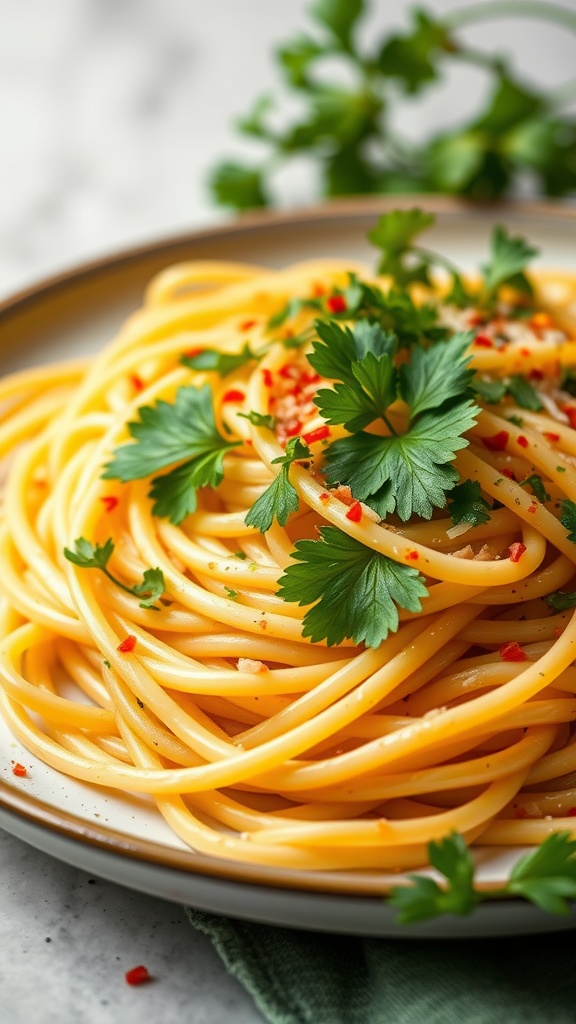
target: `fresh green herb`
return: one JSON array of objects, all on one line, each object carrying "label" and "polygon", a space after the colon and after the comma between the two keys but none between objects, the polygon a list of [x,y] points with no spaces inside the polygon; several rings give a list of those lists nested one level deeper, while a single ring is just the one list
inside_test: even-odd
[{"label": "fresh green herb", "polygon": [[[472,372],[468,368],[470,335],[458,334],[447,342],[429,349],[415,348],[410,362],[397,370],[386,351],[377,357],[372,353],[345,366],[342,357],[337,379],[345,381],[331,390],[321,389],[314,400],[329,424],[341,424],[357,432],[334,442],[326,451],[325,475],[329,485],[348,484],[356,498],[372,506],[383,517],[395,510],[404,522],[414,514],[430,519],[434,508],[446,506],[446,493],[458,482],[458,474],[451,464],[456,452],[468,444],[463,435],[474,423],[479,409],[467,397]],[[408,405],[408,430],[398,434],[391,420],[391,408],[399,396]],[[390,431],[389,437],[366,433],[362,428],[380,416]],[[341,358],[342,346],[333,359]]]},{"label": "fresh green herb", "polygon": [[507,392],[520,407],[531,411],[540,411],[544,406],[534,386],[524,377],[517,375],[508,378],[507,385]]},{"label": "fresh green herb", "polygon": [[197,508],[196,490],[205,486],[216,487],[223,479],[223,460],[225,455],[241,442],[227,442],[216,428],[210,385],[205,385],[199,389],[191,386],[178,388],[174,404],[161,400],[154,406],[143,406],[138,410],[139,420],[128,424],[129,432],[136,442],[123,445],[116,449],[112,460],[105,468],[104,479],[118,478],[124,482],[144,478],[165,467],[181,463],[169,472],[153,479],[150,495],[154,499],[153,514],[167,517],[176,525]]},{"label": "fresh green herb", "polygon": [[545,598],[549,606],[558,611],[568,610],[576,606],[576,592],[569,593],[558,591]]},{"label": "fresh green herb", "polygon": [[530,486],[533,492],[540,502],[544,503],[550,500],[550,496],[545,487],[541,477],[537,474],[532,474],[521,481],[521,486],[527,485]]},{"label": "fresh green herb", "polygon": [[503,399],[506,393],[506,383],[502,380],[485,380],[475,375],[472,383],[475,391],[479,397],[489,404],[497,404]]},{"label": "fresh green herb", "polygon": [[568,538],[571,542],[576,543],[576,505],[571,499],[565,499],[561,501],[560,509],[561,513],[559,518],[561,523],[566,529],[568,532]]},{"label": "fresh green herb", "polygon": [[519,416],[514,414],[508,417],[508,421],[513,424],[520,428],[522,428],[524,424],[524,420]]},{"label": "fresh green herb", "polygon": [[234,557],[235,557],[241,560],[246,560],[247,558],[247,554],[243,551],[239,550],[234,553]]},{"label": "fresh green herb", "polygon": [[498,225],[492,233],[490,247],[490,261],[482,267],[484,290],[484,300],[489,303],[496,298],[499,288],[504,284],[508,284],[521,291],[531,294],[532,288],[524,272],[528,263],[538,254],[538,250],[528,245],[523,238],[510,236],[504,227]]},{"label": "fresh green herb", "polygon": [[251,411],[248,413],[238,413],[239,417],[246,418],[253,426],[262,426],[267,427],[272,430],[274,430],[277,424],[277,419],[275,416],[268,414],[261,414],[255,411]]},{"label": "fresh green herb", "polygon": [[340,644],[348,636],[357,644],[363,643],[376,649],[389,633],[398,629],[398,606],[413,612],[421,611],[420,599],[428,595],[422,576],[414,568],[396,562],[372,550],[333,526],[321,526],[319,540],[299,540],[292,555],[294,561],[280,578],[278,594],[285,600],[303,606],[311,604],[303,619],[303,636],[314,642],[326,641],[329,646]]},{"label": "fresh green herb", "polygon": [[[475,23],[504,16],[531,17],[569,29],[576,29],[576,13],[554,2],[508,3],[483,2],[453,7],[442,14],[420,8],[410,11],[405,29],[365,30],[365,20],[377,5],[364,0],[317,0],[309,9],[314,25],[278,46],[276,56],[284,88],[296,96],[290,107],[299,112],[287,122],[277,116],[287,105],[283,89],[258,98],[250,111],[236,123],[239,130],[261,148],[262,156],[251,164],[228,159],[212,172],[212,189],[218,202],[238,209],[271,204],[276,198],[276,174],[303,154],[316,164],[323,194],[447,192],[474,198],[493,198],[516,194],[519,180],[529,174],[538,192],[557,196],[573,193],[576,186],[576,121],[566,105],[573,94],[573,87],[538,88],[526,85],[505,54],[471,45],[469,34]],[[403,104],[416,102],[433,92],[454,66],[481,67],[488,87],[478,108],[455,128],[431,132],[422,140],[412,144],[401,131]]]},{"label": "fresh green herb", "polygon": [[289,440],[286,446],[285,454],[272,460],[272,464],[277,464],[282,467],[275,479],[257,500],[246,515],[245,520],[246,525],[254,526],[264,534],[271,526],[275,518],[281,526],[285,525],[291,513],[297,511],[299,503],[298,495],[289,478],[289,471],[293,462],[310,457],[310,451],[307,445],[303,444],[297,436]]},{"label": "fresh green herb", "polygon": [[101,570],[113,583],[128,593],[141,598],[140,607],[158,610],[154,602],[164,595],[165,587],[163,574],[160,568],[146,569],[143,574],[143,581],[139,584],[130,587],[113,575],[108,568],[108,563],[113,553],[115,546],[111,538],[107,539],[103,545],[94,545],[81,536],[74,541],[74,550],[64,547],[64,555],[72,563],[82,568],[93,568]]},{"label": "fresh green herb", "polygon": [[489,521],[491,508],[490,504],[482,497],[480,483],[468,479],[455,486],[450,493],[448,499],[448,509],[453,522],[457,525],[463,523],[475,526],[481,525]]},{"label": "fresh green herb", "polygon": [[239,596],[238,592],[232,589],[225,585],[224,588],[228,597],[232,600],[236,600]]},{"label": "fresh green herb", "polygon": [[324,305],[320,298],[312,298],[304,299],[296,297],[292,297],[284,306],[269,318],[267,325],[268,330],[273,330],[278,327],[283,326],[288,320],[297,316],[301,311],[306,310],[323,311]]},{"label": "fresh green herb", "polygon": [[108,659],[104,659],[103,664],[109,669],[111,669],[111,664]]},{"label": "fresh green herb", "polygon": [[[428,845],[430,864],[444,876],[447,884],[442,886],[426,876],[410,875],[411,885],[394,887],[388,901],[399,910],[399,922],[406,923],[424,921],[445,913],[469,915],[481,901],[492,898],[492,894],[479,891],[474,886],[474,864],[470,851],[461,835],[453,833],[438,843],[432,842]],[[576,900],[576,842],[568,832],[557,832],[548,836],[541,845],[521,858],[513,868],[500,894],[524,898],[549,913],[567,915],[570,911],[569,900]]]},{"label": "fresh green herb", "polygon": [[225,376],[248,363],[259,359],[259,354],[252,351],[247,342],[239,353],[227,353],[208,348],[193,355],[183,355],[179,361],[185,366],[196,371],[215,371],[221,376]]}]

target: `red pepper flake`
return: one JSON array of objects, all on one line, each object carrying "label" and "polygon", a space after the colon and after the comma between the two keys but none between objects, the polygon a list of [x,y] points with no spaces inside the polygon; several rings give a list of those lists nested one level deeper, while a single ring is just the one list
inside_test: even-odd
[{"label": "red pepper flake", "polygon": [[470,327],[477,327],[483,325],[486,321],[485,315],[479,312],[475,312],[469,316],[468,323]]},{"label": "red pepper flake", "polygon": [[528,513],[534,514],[537,512],[538,508],[538,502],[534,501],[533,500],[531,504],[527,509]]},{"label": "red pepper flake", "polygon": [[129,653],[133,651],[136,645],[137,641],[137,637],[133,635],[129,635],[118,645],[117,650],[122,653]]},{"label": "red pepper flake", "polygon": [[473,344],[478,347],[490,348],[494,347],[494,343],[492,339],[487,336],[482,334],[478,334],[474,339]]},{"label": "red pepper flake", "polygon": [[341,313],[347,310],[347,305],[346,300],[343,295],[336,294],[331,296],[327,299],[326,304],[328,311],[332,313]]},{"label": "red pepper flake", "polygon": [[560,441],[560,435],[555,432],[546,431],[548,432],[543,432],[543,436],[549,441],[554,443]]},{"label": "red pepper flake", "polygon": [[514,481],[516,480],[515,474],[514,474],[513,470],[508,467],[506,467],[502,469],[502,474],[506,477]]},{"label": "red pepper flake", "polygon": [[563,635],[564,629],[560,627],[555,627],[553,632],[554,632],[555,639],[556,638],[558,638]]},{"label": "red pepper flake", "polygon": [[331,496],[328,492],[322,492],[319,497],[321,502],[326,502],[330,500]]},{"label": "red pepper flake", "polygon": [[405,558],[408,560],[413,560],[415,561],[419,559],[419,555],[418,551],[414,550],[410,550],[410,551],[406,553]]},{"label": "red pepper flake", "polygon": [[222,401],[224,403],[238,403],[244,401],[245,396],[243,391],[239,389],[230,389],[223,394]]},{"label": "red pepper flake", "polygon": [[576,430],[576,407],[572,406],[565,406],[562,410],[567,416],[571,427]]},{"label": "red pepper flake", "polygon": [[544,373],[541,369],[535,368],[528,373],[528,378],[532,380],[540,381],[544,379]]},{"label": "red pepper flake", "polygon": [[249,331],[251,329],[256,325],[257,321],[253,319],[243,321],[240,325],[240,330],[243,332]]},{"label": "red pepper flake", "polygon": [[316,372],[311,372],[307,373],[303,373],[301,376],[301,381],[303,386],[310,384],[317,383],[321,379],[319,374]]},{"label": "red pepper flake", "polygon": [[111,512],[119,503],[119,498],[115,496],[110,495],[101,497],[100,500],[104,505],[106,512]]},{"label": "red pepper flake", "polygon": [[527,438],[523,435],[519,435],[517,439],[517,442],[521,447],[526,448],[529,446],[529,442]]},{"label": "red pepper flake", "polygon": [[18,762],[12,760],[11,762],[13,775],[20,777],[27,777],[27,770],[25,766]]},{"label": "red pepper flake", "polygon": [[519,354],[523,357],[527,357],[531,356],[532,352],[529,348],[524,347],[519,350]]},{"label": "red pepper flake", "polygon": [[187,350],[184,354],[186,358],[193,359],[204,351],[202,347],[198,347],[191,349]]},{"label": "red pepper flake", "polygon": [[297,420],[290,426],[284,428],[284,433],[286,437],[292,437],[300,434],[302,427],[301,421]]},{"label": "red pepper flake", "polygon": [[352,504],[349,506],[348,510],[345,515],[347,519],[353,522],[360,522],[362,515],[362,508],[361,504],[358,500],[354,500]]},{"label": "red pepper flake", "polygon": [[483,443],[489,450],[496,451],[501,451],[506,448],[509,438],[509,432],[502,430],[492,436],[484,437],[481,439]]},{"label": "red pepper flake", "polygon": [[323,425],[309,432],[302,435],[302,440],[309,445],[319,441],[321,441],[329,437],[330,433],[330,429],[327,425]]},{"label": "red pepper flake", "polygon": [[264,385],[267,387],[273,387],[273,377],[271,372],[269,368],[265,368],[261,370],[263,378]]},{"label": "red pepper flake", "polygon": [[312,296],[319,298],[326,294],[326,288],[323,284],[319,283],[314,283],[312,290]]},{"label": "red pepper flake", "polygon": [[501,659],[508,662],[521,662],[526,660],[526,654],[517,642],[509,642],[501,645],[499,652]]},{"label": "red pepper flake", "polygon": [[135,374],[130,374],[130,380],[133,386],[136,391],[141,391],[145,388],[145,384],[139,376]]},{"label": "red pepper flake", "polygon": [[138,965],[126,972],[125,977],[127,984],[134,986],[149,982],[151,979],[148,969],[142,965]]},{"label": "red pepper flake", "polygon": [[514,542],[508,547],[510,562],[517,563],[525,552],[526,550],[526,545],[521,542]]}]

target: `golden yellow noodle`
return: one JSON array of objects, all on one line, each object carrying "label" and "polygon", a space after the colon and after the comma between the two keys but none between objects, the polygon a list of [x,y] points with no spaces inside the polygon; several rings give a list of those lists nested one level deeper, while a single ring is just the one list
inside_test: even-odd
[{"label": "golden yellow noodle", "polygon": [[[273,460],[284,453],[280,436],[237,415],[239,411],[269,413],[270,380],[301,353],[276,342],[257,366],[250,362],[221,379],[215,372],[190,370],[179,363],[183,353],[205,347],[231,353],[267,342],[267,319],[292,297],[325,294],[346,284],[351,265],[338,261],[317,261],[274,272],[236,264],[204,263],[172,267],[151,282],[144,306],[126,324],[115,341],[93,360],[18,373],[0,382],[0,453],[7,459],[0,533],[2,715],[27,748],[54,769],[99,786],[151,795],[175,832],[196,851],[240,861],[309,869],[407,868],[426,862],[426,844],[456,829],[471,842],[510,845],[541,842],[553,829],[573,829],[576,804],[576,668],[576,621],[571,610],[555,613],[545,602],[547,594],[576,588],[576,546],[559,520],[560,499],[576,499],[576,433],[565,415],[515,409],[510,400],[483,410],[455,462],[462,477],[480,482],[483,493],[500,502],[487,524],[459,531],[443,511],[428,522],[380,523],[365,513],[354,523],[344,496],[326,490],[316,445],[314,465],[294,464],[290,474],[301,504],[284,529],[276,523],[264,536],[245,523],[245,514],[273,478]],[[297,539],[314,536],[321,522],[332,524],[375,551],[420,568],[430,589],[421,613],[401,612],[400,628],[375,649],[310,642],[302,637],[303,609],[275,594]],[[201,491],[198,509],[178,526],[152,515],[148,480],[125,484],[102,478],[102,469],[142,405],[173,400],[178,386],[211,383],[218,424],[244,443],[225,456],[223,482],[214,492]],[[539,304],[568,336],[561,346],[543,333],[532,346],[473,347],[473,367],[484,374],[543,373],[576,363],[575,317],[576,281],[551,273],[537,278]],[[167,591],[158,608],[146,608],[102,574],[69,563],[62,552],[80,537],[116,543],[109,568],[131,587],[149,566],[161,568]],[[519,481],[537,472],[553,500],[543,505]],[[505,430],[506,447],[493,452],[482,441]],[[298,429],[312,431],[323,424],[316,409]],[[520,653],[524,660],[506,661],[502,646]],[[133,651],[119,650],[127,636],[135,638]],[[313,315],[303,310],[296,327],[309,324]],[[245,400],[228,401],[230,390],[242,391]],[[509,420],[521,412],[522,426]]]}]

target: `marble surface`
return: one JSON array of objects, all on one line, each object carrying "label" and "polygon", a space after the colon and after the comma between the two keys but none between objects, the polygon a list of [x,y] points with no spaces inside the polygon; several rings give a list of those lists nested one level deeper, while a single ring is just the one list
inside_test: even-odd
[{"label": "marble surface", "polygon": [[[46,275],[116,249],[210,223],[224,216],[210,204],[206,184],[208,170],[222,155],[252,155],[251,144],[237,140],[232,118],[245,112],[252,99],[275,83],[272,45],[303,26],[304,0],[105,0],[0,0],[0,299]],[[0,996],[3,1019],[15,1024],[98,1024],[116,1019],[128,1024],[142,1020],[196,1024],[255,1024],[262,1019],[246,993],[226,972],[207,939],[191,930],[180,907],[117,887],[60,863],[0,831]],[[541,80],[561,82],[573,73],[573,37],[548,29],[543,51],[541,30],[515,23],[513,39],[526,67]],[[466,73],[457,86],[449,80],[423,106],[404,110],[404,129],[416,135],[431,121],[455,121],[485,88],[480,71]],[[304,160],[278,182],[278,198],[283,203],[305,203],[315,196],[314,173]],[[365,31],[386,20],[402,24],[408,4],[401,0],[380,0]],[[124,981],[124,971],[143,962],[155,979],[149,985],[131,989]],[[440,11],[453,6],[452,0],[439,0],[431,6]],[[485,26],[474,37],[479,44],[491,39]],[[507,39],[507,23],[502,22],[499,38]]]}]

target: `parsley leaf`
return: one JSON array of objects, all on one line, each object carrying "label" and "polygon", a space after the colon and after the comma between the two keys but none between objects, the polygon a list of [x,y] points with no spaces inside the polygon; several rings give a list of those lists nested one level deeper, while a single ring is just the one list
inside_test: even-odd
[{"label": "parsley leaf", "polygon": [[448,884],[444,889],[432,879],[417,875],[409,875],[412,885],[393,887],[389,899],[390,904],[399,910],[398,918],[401,923],[409,923],[428,920],[445,912],[463,916],[471,913],[482,897],[474,889],[474,863],[470,852],[462,836],[457,833],[453,833],[439,842],[430,842],[428,846],[430,862],[447,880]]},{"label": "parsley leaf", "polygon": [[95,568],[100,570],[114,583],[126,592],[143,598],[139,607],[159,609],[153,603],[163,595],[165,586],[162,570],[158,568],[144,570],[143,581],[139,584],[129,587],[114,576],[107,567],[115,546],[112,538],[108,538],[103,545],[93,544],[83,537],[79,537],[74,542],[74,550],[64,547],[64,556],[72,563],[82,568]]},{"label": "parsley leaf", "polygon": [[570,609],[576,606],[576,592],[569,593],[558,591],[551,594],[546,598],[546,600],[549,606],[558,611],[562,611]]},{"label": "parsley leaf", "polygon": [[343,326],[332,320],[315,322],[315,329],[317,336],[313,343],[312,351],[308,356],[309,363],[320,375],[328,379],[341,381],[353,386],[357,383],[352,366],[371,352],[376,357],[384,355],[393,356],[397,349],[397,342],[394,334],[384,331],[380,325],[361,319],[351,327]]},{"label": "parsley leaf", "polygon": [[103,474],[104,479],[118,478],[124,482],[149,476],[158,470],[179,462],[183,463],[170,472],[154,478],[150,495],[157,500],[152,510],[155,515],[168,516],[173,523],[177,524],[196,508],[196,489],[205,486],[216,487],[222,480],[224,455],[242,442],[227,442],[217,430],[209,384],[198,389],[192,386],[179,388],[173,405],[160,399],[155,406],[144,406],[138,409],[139,421],[128,423],[128,429],[135,442],[120,446],[115,450],[112,461],[108,463]]},{"label": "parsley leaf", "polygon": [[322,526],[320,530],[320,540],[297,540],[292,556],[296,563],[288,566],[280,580],[278,593],[284,600],[295,602],[299,605],[313,604],[303,618],[303,635],[315,643],[325,640],[328,646],[337,645],[350,636],[356,644],[364,642],[367,646],[377,648],[390,632],[398,629],[398,606],[416,612],[421,610],[420,599],[428,595],[422,576],[414,568],[398,563],[372,550],[333,526]]},{"label": "parsley leaf", "polygon": [[448,507],[450,515],[454,524],[466,523],[476,527],[489,521],[491,507],[487,501],[482,497],[480,483],[468,479],[453,488],[448,498]]},{"label": "parsley leaf", "polygon": [[549,913],[567,915],[570,909],[567,900],[576,900],[576,840],[572,839],[568,832],[552,833],[542,845],[522,857],[512,870],[506,889],[510,894],[524,897]]},{"label": "parsley leaf", "polygon": [[537,474],[532,474],[521,481],[521,486],[528,485],[530,486],[533,492],[540,502],[544,503],[550,500],[551,496],[546,490],[541,477]]},{"label": "parsley leaf", "polygon": [[378,267],[378,273],[388,275],[399,285],[404,286],[415,281],[429,283],[427,262],[421,260],[409,263],[406,258],[413,255],[413,239],[435,222],[435,215],[416,208],[408,210],[394,210],[381,216],[375,228],[368,232],[368,240],[380,249],[382,253]]},{"label": "parsley leaf", "polygon": [[507,391],[518,405],[523,408],[533,411],[540,411],[544,406],[535,388],[525,377],[518,375],[514,375],[509,378],[507,384]]},{"label": "parsley leaf", "polygon": [[504,227],[500,225],[495,228],[491,237],[490,250],[490,261],[481,268],[484,282],[485,299],[489,302],[495,298],[500,287],[505,283],[530,294],[532,289],[524,271],[529,261],[538,254],[538,250],[527,244],[523,238],[510,236]]},{"label": "parsley leaf", "polygon": [[568,532],[568,538],[571,542],[576,543],[576,504],[570,499],[564,499],[561,503],[560,510],[561,508],[560,521]]},{"label": "parsley leaf", "polygon": [[[466,351],[471,337],[467,334],[458,334],[444,344],[414,351],[412,360],[397,372],[388,356],[369,357],[344,367],[340,352],[336,351],[334,358],[340,362],[339,372],[349,381],[336,386],[332,392],[321,390],[316,397],[317,403],[329,423],[344,423],[348,428],[359,432],[336,441],[327,449],[325,471],[328,485],[345,484],[350,486],[354,496],[370,505],[383,517],[395,510],[404,522],[414,514],[430,519],[434,507],[445,507],[446,493],[457,483],[458,474],[451,464],[456,452],[469,443],[462,435],[474,424],[478,407],[465,398],[472,373],[468,368],[469,358]],[[390,407],[396,399],[398,390],[409,407],[409,424],[404,434],[395,434],[387,417],[386,402]],[[392,433],[387,437],[363,432],[362,428],[378,416],[384,419]]]},{"label": "parsley leaf", "polygon": [[506,393],[506,383],[502,380],[485,380],[476,376],[473,380],[473,387],[477,394],[485,401],[490,404],[497,404],[503,399]]},{"label": "parsley leaf", "polygon": [[256,501],[248,512],[245,518],[246,525],[254,526],[264,534],[271,526],[275,518],[281,526],[285,525],[291,513],[297,511],[299,503],[298,493],[289,480],[289,469],[294,461],[310,457],[310,451],[307,445],[303,444],[297,436],[288,441],[284,455],[272,460],[272,464],[278,464],[282,467],[275,479]]},{"label": "parsley leaf", "polygon": [[277,424],[277,418],[270,414],[262,414],[252,410],[248,413],[238,413],[237,415],[248,420],[253,426],[265,426],[272,430],[274,430]]},{"label": "parsley leaf", "polygon": [[251,350],[247,342],[239,353],[229,353],[207,348],[192,356],[183,355],[180,360],[181,364],[198,371],[204,370],[215,371],[221,375],[225,376],[249,362],[258,359],[259,355]]}]

